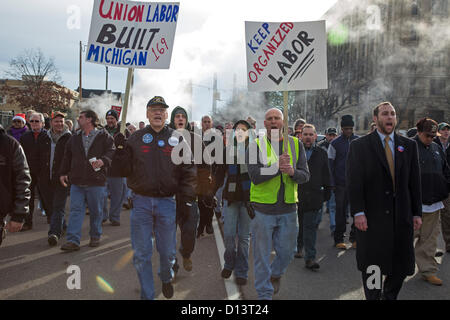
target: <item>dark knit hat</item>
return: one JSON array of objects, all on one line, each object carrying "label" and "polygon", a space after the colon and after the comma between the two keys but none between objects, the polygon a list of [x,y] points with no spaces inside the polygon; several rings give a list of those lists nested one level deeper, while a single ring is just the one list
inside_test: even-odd
[{"label": "dark knit hat", "polygon": [[348,127],[354,127],[355,124],[354,123],[352,115],[343,115],[341,118],[341,125],[340,123],[341,128]]},{"label": "dark knit hat", "polygon": [[251,128],[252,128],[252,127],[248,121],[244,120],[239,120],[233,125],[233,129],[236,129],[239,124],[242,124],[246,126],[247,128],[247,130]]},{"label": "dark knit hat", "polygon": [[108,110],[105,117],[112,116],[118,121],[118,114],[116,110],[110,109],[112,110]]}]

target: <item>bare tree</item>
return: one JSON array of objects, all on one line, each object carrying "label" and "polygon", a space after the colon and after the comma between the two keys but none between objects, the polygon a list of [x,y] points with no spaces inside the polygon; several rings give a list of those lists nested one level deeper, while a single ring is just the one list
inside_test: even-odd
[{"label": "bare tree", "polygon": [[19,104],[23,109],[32,108],[40,112],[50,113],[53,110],[67,110],[70,104],[70,100],[74,98],[70,92],[60,84],[61,78],[53,58],[47,58],[40,48],[23,51],[24,53],[10,60],[9,67],[5,72],[7,76],[13,79],[22,81],[22,87],[4,85],[0,90],[12,100]]}]

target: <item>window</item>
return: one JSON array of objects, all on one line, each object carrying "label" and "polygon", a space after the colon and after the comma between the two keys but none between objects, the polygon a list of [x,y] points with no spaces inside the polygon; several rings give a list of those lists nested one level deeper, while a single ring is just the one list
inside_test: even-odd
[{"label": "window", "polygon": [[448,15],[448,1],[446,0],[432,0],[432,13],[433,15],[446,16]]},{"label": "window", "polygon": [[435,67],[440,67],[444,66],[445,62],[445,53],[441,51],[433,54],[432,59],[432,66]]},{"label": "window", "polygon": [[445,79],[431,79],[430,84],[430,95],[440,96],[445,95],[445,91],[446,85]]},{"label": "window", "polygon": [[416,84],[416,79],[414,78],[413,77],[410,81],[410,86],[409,95],[411,96],[415,96],[417,95]]},{"label": "window", "polygon": [[414,2],[411,7],[411,15],[414,16],[418,16],[419,14],[418,4],[415,2]]},{"label": "window", "polygon": [[7,103],[6,102],[6,97],[4,96],[0,96],[0,105]]}]

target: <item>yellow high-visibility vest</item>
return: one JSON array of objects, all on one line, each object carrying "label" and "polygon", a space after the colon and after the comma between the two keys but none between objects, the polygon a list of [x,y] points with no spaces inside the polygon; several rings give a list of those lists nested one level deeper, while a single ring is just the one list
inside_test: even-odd
[{"label": "yellow high-visibility vest", "polygon": [[[297,192],[298,188],[298,184],[287,174],[282,173],[281,176],[277,176],[269,180],[257,185],[251,183],[250,196],[250,201],[253,202],[267,204],[275,204],[277,201],[277,197],[281,184],[281,179],[283,182],[285,187],[284,198],[285,203],[291,204],[299,202]],[[290,159],[290,163],[295,169],[299,156],[299,140],[295,137],[288,136],[288,152]],[[278,162],[278,157],[272,149],[271,145],[268,141],[266,136],[264,136],[263,141],[265,144],[267,152],[267,161],[268,159],[267,167],[274,163]],[[255,140],[261,151],[260,140],[259,138]],[[293,157],[292,148],[295,148],[295,157]],[[284,142],[283,144],[282,150],[284,153]]]}]

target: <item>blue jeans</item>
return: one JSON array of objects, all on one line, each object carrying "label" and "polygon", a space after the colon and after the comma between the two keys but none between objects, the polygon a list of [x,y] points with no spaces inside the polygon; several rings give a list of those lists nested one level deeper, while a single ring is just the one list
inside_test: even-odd
[{"label": "blue jeans", "polygon": [[330,231],[333,232],[335,231],[336,225],[335,221],[336,207],[335,195],[334,191],[331,191],[331,196],[329,201],[327,201],[327,207],[329,211],[330,227]]},{"label": "blue jeans", "polygon": [[[227,213],[224,214],[224,240],[225,246],[224,259],[225,261],[224,268],[230,270],[234,270],[235,276],[241,278],[247,279],[248,269],[249,244],[250,242],[250,224],[251,220],[247,212],[247,210],[243,201],[228,203],[228,200],[224,200],[224,207],[223,211]],[[237,246],[236,243],[236,236],[237,238]]]},{"label": "blue jeans", "polygon": [[[110,221],[120,222],[120,213],[126,193],[126,189],[125,178],[119,177],[107,177],[107,191],[105,195],[103,210],[103,220],[107,220],[109,218]],[[110,196],[110,206],[109,213],[107,208],[108,200],[108,193]]]},{"label": "blue jeans", "polygon": [[83,187],[75,185],[71,185],[70,194],[70,212],[69,223],[67,229],[67,235],[66,237],[67,241],[80,245],[81,231],[86,209],[86,201],[88,206],[90,214],[90,237],[98,239],[101,237],[102,231],[102,210],[105,192],[105,186],[91,186]]},{"label": "blue jeans", "polygon": [[52,211],[50,223],[50,227],[48,235],[56,235],[59,239],[61,236],[62,228],[64,223],[65,207],[68,194],[69,190],[68,188],[61,185],[56,185],[52,190],[53,195],[52,202]]},{"label": "blue jeans", "polygon": [[137,272],[141,287],[141,299],[153,300],[155,294],[152,267],[153,240],[152,236],[155,235],[156,247],[160,257],[160,263],[159,274],[160,278],[163,283],[169,283],[174,275],[172,268],[175,262],[175,257],[173,254],[176,249],[176,205],[174,197],[158,198],[149,197],[133,194],[133,207],[130,218],[131,222],[131,237],[132,247],[134,251],[133,262],[135,268]]},{"label": "blue jeans", "polygon": [[[294,256],[296,250],[298,229],[298,219],[296,211],[290,213],[273,215],[265,214],[255,210],[255,218],[251,221],[252,244],[254,260],[255,287],[259,300],[268,300],[272,299],[273,291],[273,287],[270,280],[271,277],[278,278],[283,275]],[[274,260],[270,263],[272,244],[276,254]]]},{"label": "blue jeans", "polygon": [[316,250],[315,248],[317,235],[317,231],[319,224],[321,213],[322,209],[315,211],[304,212],[303,219],[303,240],[305,252],[305,260],[314,260],[316,256]]}]

